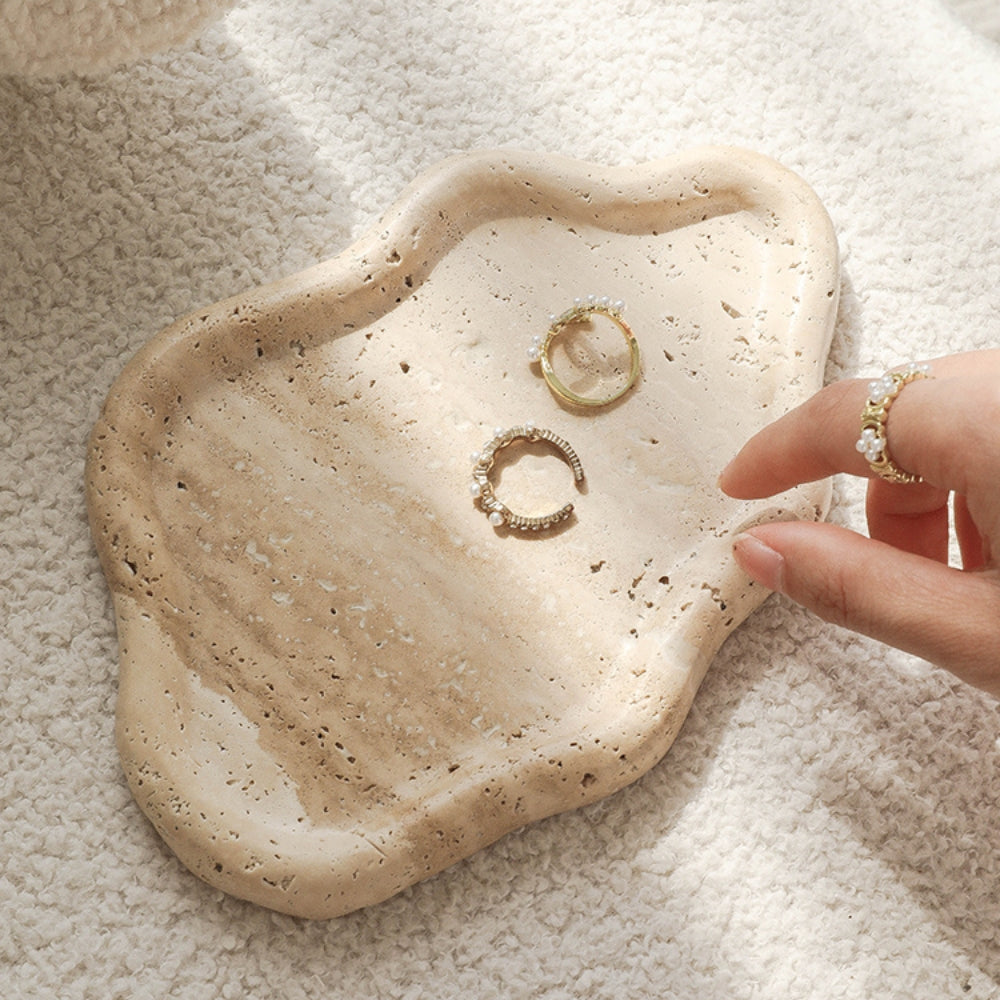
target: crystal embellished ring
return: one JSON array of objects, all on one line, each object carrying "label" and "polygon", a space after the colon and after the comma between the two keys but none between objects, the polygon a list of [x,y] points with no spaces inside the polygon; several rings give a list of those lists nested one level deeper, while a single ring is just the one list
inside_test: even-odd
[{"label": "crystal embellished ring", "polygon": [[897,370],[891,371],[868,385],[869,394],[861,418],[861,433],[855,448],[863,454],[875,474],[891,483],[908,484],[921,482],[921,477],[905,471],[898,467],[891,457],[888,449],[887,428],[888,415],[893,403],[904,387],[913,381],[930,377],[930,365],[913,363]]},{"label": "crystal embellished ring", "polygon": [[[622,316],[625,306],[623,301],[612,301],[610,297],[590,295],[584,299],[576,298],[572,307],[561,314],[551,316],[547,335],[535,335],[527,352],[530,362],[539,364],[546,382],[555,395],[573,404],[588,407],[600,407],[611,403],[623,396],[637,380],[640,369],[639,347],[634,334]],[[574,392],[566,386],[554,371],[548,352],[553,342],[565,329],[596,314],[606,316],[619,328],[624,337],[630,353],[630,370],[624,385],[609,395],[602,397],[586,397]]]},{"label": "crystal embellished ring", "polygon": [[554,513],[538,517],[532,517],[516,514],[497,498],[489,474],[498,452],[520,438],[529,442],[547,441],[559,451],[571,467],[575,480],[578,484],[584,480],[584,473],[580,461],[575,452],[567,442],[549,430],[535,427],[531,422],[508,429],[497,428],[492,439],[486,444],[481,452],[475,452],[471,457],[474,464],[470,492],[495,528],[505,527],[523,531],[538,531],[547,529],[569,518],[574,508],[573,503],[567,503]]}]

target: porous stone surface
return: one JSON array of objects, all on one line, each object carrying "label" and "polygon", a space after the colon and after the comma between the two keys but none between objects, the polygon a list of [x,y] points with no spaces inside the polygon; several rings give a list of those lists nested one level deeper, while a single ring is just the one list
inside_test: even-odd
[{"label": "porous stone surface", "polygon": [[[731,535],[753,520],[824,516],[829,486],[813,483],[766,505],[728,501],[714,485],[721,467],[753,430],[819,388],[838,301],[837,245],[826,213],[804,181],[771,161],[743,150],[708,148],[643,166],[609,169],[549,156],[483,152],[448,160],[418,180],[370,234],[332,261],[181,320],[155,337],[122,371],[93,430],[86,473],[92,529],[113,596],[120,641],[119,751],[134,797],[165,840],[194,874],[228,892],[289,914],[324,919],[378,902],[538,818],[595,801],[634,780],[667,753],[718,645],[764,598],[731,559]],[[574,298],[591,292],[623,300],[643,356],[640,381],[613,406],[587,411],[559,402],[528,362],[525,348]],[[575,503],[571,519],[544,533],[496,531],[470,497],[471,454],[500,427],[530,420],[571,442],[587,474],[582,493],[559,458],[534,445],[511,457],[498,484],[512,505]]]}]

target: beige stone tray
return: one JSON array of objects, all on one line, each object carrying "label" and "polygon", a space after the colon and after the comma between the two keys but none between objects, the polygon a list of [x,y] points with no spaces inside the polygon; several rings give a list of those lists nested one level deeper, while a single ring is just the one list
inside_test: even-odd
[{"label": "beige stone tray", "polygon": [[[373,232],[334,260],[183,319],[153,338],[117,379],[92,436],[86,476],[92,529],[114,600],[121,656],[117,743],[137,803],[181,860],[209,884],[282,912],[322,919],[382,900],[535,819],[594,801],[639,777],[668,751],[717,646],[766,596],[739,572],[730,556],[732,531],[752,519],[823,516],[829,488],[820,483],[786,495],[780,508],[727,501],[714,486],[721,466],[755,428],[819,387],[836,310],[838,278],[836,241],[824,208],[800,179],[767,159],[740,150],[710,148],[639,167],[608,169],[548,156],[485,152],[448,161],[419,178]],[[642,352],[641,380],[618,404],[591,412],[560,404],[528,363],[524,349],[574,297],[592,292],[623,299]],[[471,458],[495,428],[529,419],[570,441],[586,471],[585,489],[576,493],[568,467],[541,446],[526,446],[505,465],[497,488],[524,505],[575,499],[574,517],[545,534],[495,531],[470,497]]]}]

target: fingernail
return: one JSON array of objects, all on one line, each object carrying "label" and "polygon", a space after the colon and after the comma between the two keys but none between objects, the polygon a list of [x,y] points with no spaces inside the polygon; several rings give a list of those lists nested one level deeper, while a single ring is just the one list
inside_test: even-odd
[{"label": "fingernail", "polygon": [[742,533],[734,539],[733,549],[736,560],[743,570],[756,581],[772,591],[784,591],[785,560],[781,554],[750,533]]}]

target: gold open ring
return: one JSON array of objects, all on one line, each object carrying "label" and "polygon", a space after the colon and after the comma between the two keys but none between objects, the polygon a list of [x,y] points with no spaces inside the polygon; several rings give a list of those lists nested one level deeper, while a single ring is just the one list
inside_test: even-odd
[{"label": "gold open ring", "polygon": [[892,483],[909,484],[921,482],[921,477],[905,471],[895,464],[888,451],[887,422],[890,408],[902,389],[912,381],[929,377],[930,365],[914,363],[890,372],[868,384],[869,393],[861,418],[861,433],[855,448],[863,454],[876,475]]},{"label": "gold open ring", "polygon": [[[623,318],[624,301],[612,302],[610,298],[591,295],[584,299],[576,299],[573,306],[559,316],[553,316],[547,333],[544,337],[535,336],[528,351],[529,360],[533,363],[539,363],[546,382],[555,394],[568,402],[584,407],[599,407],[609,404],[622,397],[637,380],[640,370],[639,347],[633,332]],[[572,391],[557,376],[550,361],[549,352],[552,342],[567,328],[595,314],[604,315],[618,327],[624,336],[630,352],[630,371],[624,385],[608,396],[602,397],[586,397]]]},{"label": "gold open ring", "polygon": [[498,452],[516,440],[523,439],[529,442],[546,441],[553,445],[562,455],[570,465],[577,485],[584,480],[584,473],[577,454],[566,441],[549,430],[535,427],[531,422],[508,429],[497,428],[492,439],[485,445],[482,451],[473,453],[473,478],[470,487],[471,494],[488,516],[490,523],[497,528],[505,527],[525,531],[537,531],[547,529],[569,518],[574,509],[573,503],[567,503],[554,513],[539,517],[532,517],[516,514],[497,498],[489,474]]}]

